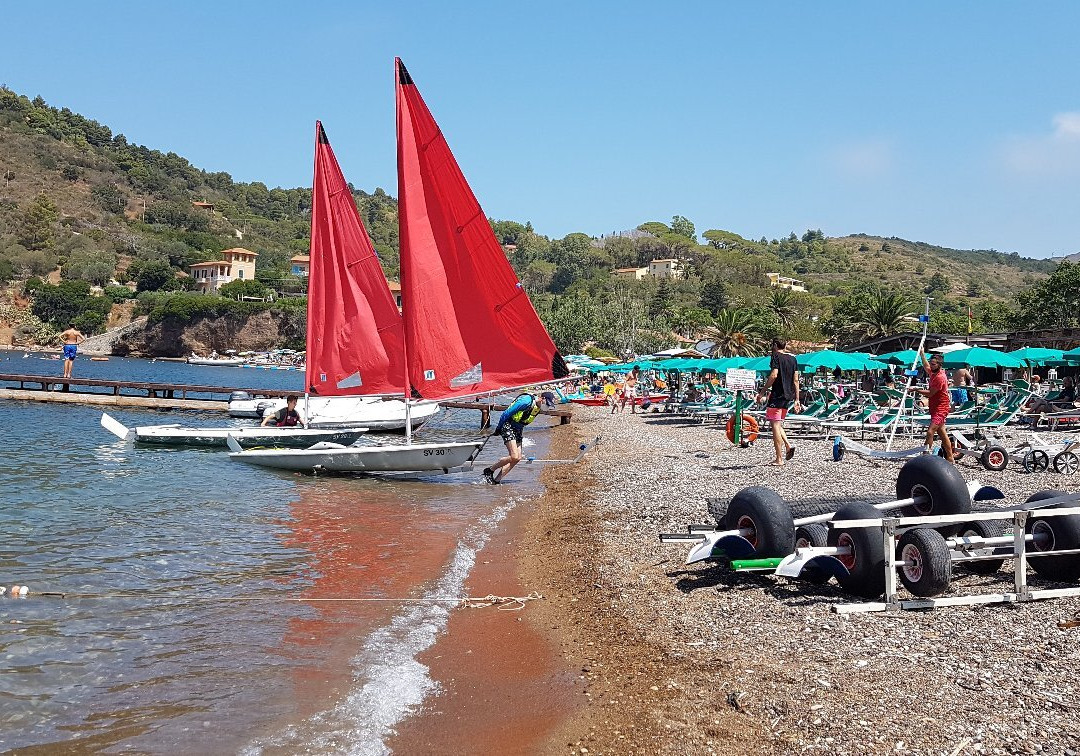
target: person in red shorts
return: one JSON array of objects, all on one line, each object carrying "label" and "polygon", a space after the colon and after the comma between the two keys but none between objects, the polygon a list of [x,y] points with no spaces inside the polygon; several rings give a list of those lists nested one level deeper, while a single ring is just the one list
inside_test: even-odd
[{"label": "person in red shorts", "polygon": [[924,367],[928,376],[928,389],[916,389],[920,394],[927,397],[930,417],[930,425],[927,429],[924,452],[930,454],[935,434],[940,438],[945,458],[951,462],[955,462],[953,448],[946,429],[946,420],[950,410],[950,390],[948,377],[943,367],[943,356],[936,353],[928,359],[924,352],[920,352]]},{"label": "person in red shorts", "polygon": [[766,418],[771,424],[775,453],[775,460],[769,464],[773,466],[781,466],[795,455],[795,448],[787,439],[784,429],[784,422],[789,408],[793,403],[796,413],[802,409],[799,400],[800,385],[796,358],[786,351],[786,341],[774,338],[772,345],[772,353],[769,376],[758,397],[759,401],[765,398],[765,391],[769,392],[766,408]]}]

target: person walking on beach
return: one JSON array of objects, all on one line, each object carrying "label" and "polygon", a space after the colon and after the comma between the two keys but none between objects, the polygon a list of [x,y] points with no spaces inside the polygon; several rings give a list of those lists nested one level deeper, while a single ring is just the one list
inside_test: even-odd
[{"label": "person walking on beach", "polygon": [[606,401],[611,407],[611,414],[614,414],[617,408],[617,403],[615,399],[616,389],[613,379],[610,376],[606,378],[603,388],[603,393]]},{"label": "person walking on beach", "polygon": [[60,334],[59,338],[64,341],[63,352],[64,365],[63,374],[63,378],[70,379],[72,376],[73,365],[77,355],[77,346],[86,338],[73,324],[69,324],[69,328]]},{"label": "person walking on beach", "polygon": [[953,448],[946,429],[946,420],[951,408],[949,381],[943,366],[943,356],[937,352],[928,360],[924,352],[919,351],[928,379],[928,389],[915,389],[919,394],[927,398],[930,417],[930,424],[927,430],[923,454],[930,454],[935,435],[940,439],[945,458],[950,462],[955,462]]},{"label": "person walking on beach", "polygon": [[769,464],[773,466],[782,466],[795,455],[795,448],[787,439],[784,429],[784,423],[789,407],[793,405],[796,412],[801,410],[799,396],[800,388],[796,357],[786,351],[786,340],[774,339],[772,343],[772,355],[770,363],[770,372],[759,396],[759,401],[765,398],[765,392],[770,391],[766,407],[766,418],[769,422],[772,430],[775,453],[775,460]]},{"label": "person walking on beach", "polygon": [[305,428],[305,424],[296,409],[297,403],[297,396],[289,396],[286,401],[286,406],[274,413],[266,415],[262,421],[261,426],[267,426],[272,424],[278,427],[293,427],[299,425]]},{"label": "person walking on beach", "polygon": [[532,423],[540,412],[540,402],[531,394],[526,393],[519,396],[501,415],[494,434],[501,436],[505,444],[508,454],[483,470],[484,477],[491,484],[501,483],[505,477],[523,458],[522,449],[524,427]]},{"label": "person walking on beach", "polygon": [[620,411],[624,409],[627,402],[629,400],[632,414],[636,414],[636,406],[635,401],[637,385],[638,385],[639,367],[635,365],[627,376],[624,382]]}]

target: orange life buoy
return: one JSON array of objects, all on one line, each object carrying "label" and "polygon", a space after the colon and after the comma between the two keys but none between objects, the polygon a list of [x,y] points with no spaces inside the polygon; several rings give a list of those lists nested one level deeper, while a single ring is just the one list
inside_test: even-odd
[{"label": "orange life buoy", "polygon": [[[746,444],[755,442],[758,437],[759,425],[755,418],[744,413],[742,416],[743,429],[741,442]],[[735,443],[735,416],[733,415],[728,418],[726,425],[726,436],[731,443]]]}]

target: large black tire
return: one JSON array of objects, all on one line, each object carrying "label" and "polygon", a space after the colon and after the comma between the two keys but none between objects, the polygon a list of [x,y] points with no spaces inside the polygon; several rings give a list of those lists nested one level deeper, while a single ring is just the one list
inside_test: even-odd
[{"label": "large black tire", "polygon": [[[1080,516],[1072,515],[1053,517],[1039,517],[1034,513],[1028,519],[1026,533],[1033,536],[1033,541],[1027,546],[1031,552],[1075,549],[1080,548]],[[1030,559],[1029,563],[1038,574],[1048,579],[1063,582],[1074,582],[1080,579],[1080,554],[1040,557]],[[1027,503],[1036,502],[1067,495],[1064,491],[1046,490],[1037,493],[1028,498]]]},{"label": "large black tire", "polygon": [[[985,538],[991,538],[1003,536],[1005,529],[1004,522],[999,520],[978,520],[962,525],[957,535],[961,537],[970,536],[977,536]],[[1005,559],[987,560],[958,563],[962,568],[971,573],[981,575],[989,575],[996,574],[1004,564]]]},{"label": "large black tire", "polygon": [[981,455],[980,460],[985,469],[993,471],[1000,471],[1006,469],[1010,460],[1009,453],[1005,447],[998,445],[992,445],[984,449]]},{"label": "large black tire", "polygon": [[898,568],[900,582],[914,595],[920,597],[930,597],[942,595],[948,590],[952,576],[952,563],[950,551],[943,536],[937,531],[929,528],[916,528],[902,533],[896,548],[896,559],[906,561],[905,565]]},{"label": "large black tire", "polygon": [[[904,506],[901,511],[903,516],[917,516],[965,514],[971,511],[971,499],[965,480],[954,464],[933,455],[920,455],[906,462],[899,471],[896,487],[897,500],[925,496],[928,500],[922,504]],[[952,535],[959,529],[955,524],[936,528],[944,534]]]},{"label": "large black tire", "polygon": [[751,487],[739,491],[731,500],[725,518],[727,528],[734,529],[748,528],[754,532],[747,539],[756,547],[752,558],[785,557],[794,552],[794,534],[795,528],[790,508],[776,492],[764,487]]},{"label": "large black tire", "polygon": [[[827,541],[828,546],[845,546],[852,549],[852,554],[838,557],[850,573],[838,582],[846,591],[864,598],[871,599],[879,596],[885,591],[885,563],[886,557],[881,530],[877,528],[858,528],[844,529],[830,528]],[[882,517],[882,513],[871,505],[863,502],[854,502],[841,507],[836,514],[835,520],[876,519]]]}]

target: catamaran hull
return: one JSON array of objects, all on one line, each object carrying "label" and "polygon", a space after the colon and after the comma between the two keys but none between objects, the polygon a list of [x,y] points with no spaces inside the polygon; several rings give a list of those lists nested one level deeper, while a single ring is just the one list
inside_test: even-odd
[{"label": "catamaran hull", "polygon": [[[298,402],[297,410],[308,422],[309,428],[333,428],[365,427],[373,430],[392,431],[403,431],[405,427],[405,406],[402,401],[357,397],[312,397]],[[234,399],[229,402],[229,416],[260,418],[285,406],[285,399]],[[412,428],[417,429],[428,419],[439,411],[438,404],[414,404],[410,409]],[[311,409],[305,408],[306,403]]]},{"label": "catamaran hull", "polygon": [[356,446],[343,448],[286,450],[257,449],[230,453],[231,458],[250,464],[291,471],[379,473],[412,472],[443,472],[469,463],[483,445],[482,441],[462,443],[420,443],[379,446]]},{"label": "catamaran hull", "polygon": [[282,446],[292,448],[307,448],[316,443],[325,442],[347,445],[354,443],[366,432],[367,428],[345,429],[229,428],[166,428],[140,427],[135,429],[135,442],[147,444],[177,446],[226,447],[229,435],[233,436],[243,446]]}]

